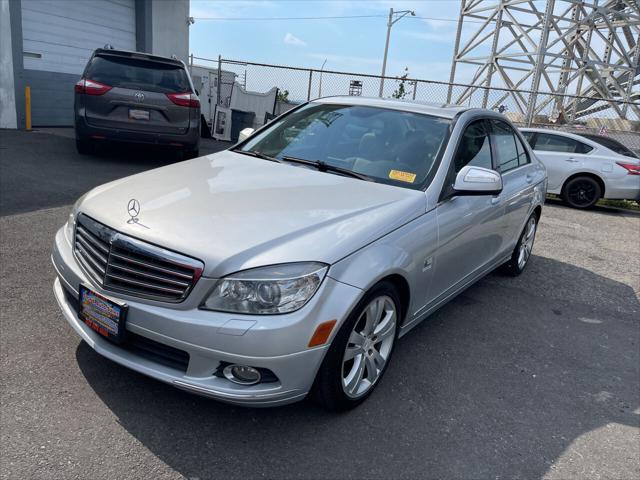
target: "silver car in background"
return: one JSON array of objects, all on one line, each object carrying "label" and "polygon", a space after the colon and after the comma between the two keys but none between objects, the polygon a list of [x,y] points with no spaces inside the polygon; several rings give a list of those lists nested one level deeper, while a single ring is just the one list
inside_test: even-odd
[{"label": "silver car in background", "polygon": [[294,402],[312,393],[332,410],[353,408],[369,396],[387,369],[397,339],[470,285],[498,267],[515,276],[528,264],[546,191],[546,173],[518,131],[504,117],[492,111],[353,97],[333,97],[309,102],[276,119],[230,150],[135,175],[97,187],[80,198],[55,238],[52,257],[57,274],[53,290],[66,320],[94,350],[118,363],[185,390],[240,405],[268,406]]},{"label": "silver car in background", "polygon": [[532,147],[536,155],[545,166],[548,173],[548,193],[560,195],[567,204],[575,208],[590,208],[601,198],[612,199],[623,199],[640,201],[640,161],[634,153],[612,140],[594,135],[585,136],[573,133],[541,129],[523,128],[521,131]]}]

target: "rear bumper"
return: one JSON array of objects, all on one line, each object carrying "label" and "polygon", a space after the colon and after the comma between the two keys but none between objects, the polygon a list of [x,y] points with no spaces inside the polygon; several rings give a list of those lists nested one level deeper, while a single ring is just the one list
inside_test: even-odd
[{"label": "rear bumper", "polygon": [[191,125],[184,134],[160,133],[146,132],[131,130],[127,129],[126,123],[120,128],[111,128],[95,126],[88,123],[83,116],[76,115],[75,120],[75,126],[76,138],[90,139],[93,137],[97,140],[107,140],[111,141],[152,145],[162,145],[195,149],[199,148],[200,138],[200,121],[197,125]]},{"label": "rear bumper", "polygon": [[619,199],[640,201],[640,176],[636,175],[625,175],[622,179],[618,179],[614,182],[609,182],[606,187],[604,198],[611,199]]}]

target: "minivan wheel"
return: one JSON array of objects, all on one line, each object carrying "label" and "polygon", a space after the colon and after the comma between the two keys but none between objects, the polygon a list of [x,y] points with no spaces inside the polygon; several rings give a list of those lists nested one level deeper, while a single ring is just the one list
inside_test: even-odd
[{"label": "minivan wheel", "polygon": [[581,209],[591,208],[600,198],[602,194],[601,188],[598,182],[593,178],[586,176],[581,176],[570,179],[565,185],[562,191],[562,198],[570,207]]},{"label": "minivan wheel", "polygon": [[199,148],[191,149],[188,148],[183,150],[183,160],[187,160],[199,157]]},{"label": "minivan wheel", "polygon": [[80,138],[76,138],[76,147],[77,151],[79,154],[84,155],[92,154],[94,149],[93,150],[93,145],[87,140],[82,139]]},{"label": "minivan wheel", "polygon": [[534,212],[529,218],[520,236],[512,255],[511,259],[503,266],[503,270],[507,273],[514,276],[520,275],[524,270],[530,258],[534,242],[537,229],[538,221],[537,215]]},{"label": "minivan wheel", "polygon": [[372,288],[363,298],[349,316],[336,335],[328,351],[317,375],[313,390],[316,398],[326,408],[333,411],[343,411],[356,407],[368,397],[379,383],[387,368],[395,345],[401,314],[399,296],[394,286],[388,282],[381,282]]}]

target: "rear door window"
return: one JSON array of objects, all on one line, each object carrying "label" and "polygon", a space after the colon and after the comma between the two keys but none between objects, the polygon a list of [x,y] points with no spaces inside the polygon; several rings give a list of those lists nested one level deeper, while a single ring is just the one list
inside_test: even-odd
[{"label": "rear door window", "polygon": [[535,142],[535,150],[542,151],[566,153],[574,153],[585,154],[592,150],[592,147],[576,140],[558,135],[543,133],[538,133]]},{"label": "rear door window", "polygon": [[521,166],[530,163],[529,155],[523,143],[520,139],[517,134],[513,134],[516,141],[516,145],[518,152],[518,165]]},{"label": "rear door window", "polygon": [[95,56],[88,66],[85,74],[86,78],[114,87],[142,90],[163,93],[182,93],[191,91],[190,84],[185,70],[182,66],[159,62],[154,62],[142,59],[112,56]]}]

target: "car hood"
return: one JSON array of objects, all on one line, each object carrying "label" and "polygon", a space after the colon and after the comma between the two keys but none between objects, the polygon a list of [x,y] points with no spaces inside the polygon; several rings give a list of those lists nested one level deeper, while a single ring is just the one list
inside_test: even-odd
[{"label": "car hood", "polygon": [[[317,171],[303,167],[266,161],[229,151],[225,151],[138,174],[100,186],[87,193],[78,210],[124,234],[203,260],[205,264],[204,275],[215,278],[247,268],[280,263],[303,261],[319,261],[331,264],[424,213],[427,201],[423,192],[365,181]],[[136,222],[131,221],[127,206],[131,199],[139,200],[140,210]]]}]

